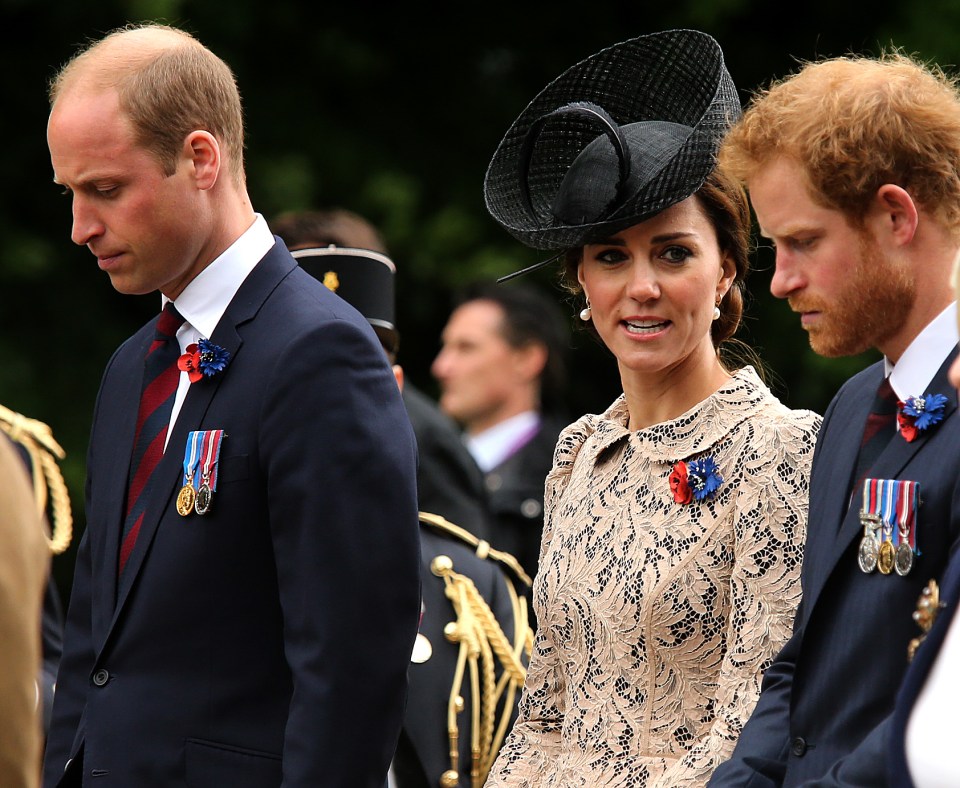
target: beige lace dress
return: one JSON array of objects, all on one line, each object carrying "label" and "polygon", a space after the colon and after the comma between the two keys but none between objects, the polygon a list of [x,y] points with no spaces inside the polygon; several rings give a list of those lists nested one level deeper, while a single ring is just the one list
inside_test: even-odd
[{"label": "beige lace dress", "polygon": [[[705,784],[714,768],[731,754],[738,734],[757,701],[762,673],[788,637],[800,595],[799,576],[805,530],[809,472],[820,418],[813,412],[789,410],[772,395],[750,367],[744,367],[715,394],[675,420],[635,432],[627,431],[627,408],[622,396],[603,415],[586,415],[561,433],[546,486],[546,518],[534,602],[539,626],[517,720],[485,785],[526,788],[695,786]],[[668,480],[675,462],[713,457],[723,480],[712,499],[676,504]]]}]

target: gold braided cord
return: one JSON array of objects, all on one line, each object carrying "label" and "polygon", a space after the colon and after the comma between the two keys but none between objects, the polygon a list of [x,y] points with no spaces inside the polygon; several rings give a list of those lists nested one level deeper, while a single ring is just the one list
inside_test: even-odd
[{"label": "gold braided cord", "polygon": [[48,495],[51,505],[52,535],[46,539],[51,553],[60,554],[66,550],[72,540],[72,514],[68,491],[57,461],[65,458],[65,452],[53,437],[50,427],[41,421],[29,418],[0,405],[0,426],[10,438],[24,447],[31,460],[34,496],[38,511],[42,519],[46,518]]},{"label": "gold braided cord", "polygon": [[528,586],[532,586],[532,580],[520,565],[517,559],[511,554],[494,549],[486,542],[480,539],[465,529],[452,523],[441,516],[425,512],[419,512],[419,519],[443,531],[455,536],[475,548],[478,555],[482,558],[490,558],[509,567],[519,580]]},{"label": "gold braided cord", "polygon": [[[448,731],[451,753],[451,776],[458,773],[460,767],[457,749],[460,736],[456,718],[464,706],[462,695],[465,676],[468,670],[471,695],[471,786],[481,788],[503,740],[513,709],[513,701],[527,674],[522,659],[525,650],[528,657],[533,644],[524,599],[520,598],[509,579],[505,578],[514,613],[515,633],[513,644],[508,640],[490,608],[470,578],[454,571],[452,561],[446,556],[438,556],[432,563],[432,572],[444,579],[446,596],[450,599],[457,619],[445,628],[446,638],[460,645],[457,666],[448,702]],[[498,682],[496,675],[497,662],[503,671]],[[503,700],[502,710],[498,721],[497,710]]]}]

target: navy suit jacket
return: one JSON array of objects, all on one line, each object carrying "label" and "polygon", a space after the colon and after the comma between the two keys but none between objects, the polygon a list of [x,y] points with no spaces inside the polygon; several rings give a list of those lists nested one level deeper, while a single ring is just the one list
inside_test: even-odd
[{"label": "navy suit jacket", "polygon": [[[134,549],[118,583],[116,566],[145,352],[155,331],[152,321],[118,349],[105,371],[94,415],[87,467],[87,527],[80,543],[45,767],[45,785],[81,785],[124,788],[155,786],[383,786],[400,729],[408,666],[419,615],[419,558],[414,439],[394,378],[371,327],[355,310],[301,269],[279,240],[241,285],[210,339],[232,354],[226,369],[191,385],[151,484],[147,512]],[[225,429],[217,486],[209,514],[180,516],[175,508],[188,432],[200,429]]]},{"label": "navy suit jacket", "polygon": [[940,393],[948,397],[944,420],[909,442],[896,434],[868,473],[873,478],[912,480],[919,482],[918,545],[921,552],[908,576],[864,574],[857,565],[857,549],[864,530],[859,520],[861,491],[850,492],[863,426],[884,370],[880,361],[846,382],[827,410],[813,460],[807,540],[802,573],[803,596],[795,620],[793,635],[764,676],[761,696],[730,760],[716,770],[709,786],[882,786],[886,784],[887,731],[896,693],[907,667],[907,647],[918,631],[911,615],[921,591],[931,576],[940,576],[960,535],[960,499],[957,488],[960,471],[960,424],[956,392],[945,377],[955,349],[924,393]]},{"label": "navy suit jacket", "polygon": [[915,703],[935,662],[960,601],[960,552],[955,552],[942,578],[938,580],[941,608],[932,627],[925,637],[908,669],[896,701],[896,706],[890,727],[889,752],[889,784],[895,788],[914,788],[907,766],[905,748],[905,735],[908,722]]}]

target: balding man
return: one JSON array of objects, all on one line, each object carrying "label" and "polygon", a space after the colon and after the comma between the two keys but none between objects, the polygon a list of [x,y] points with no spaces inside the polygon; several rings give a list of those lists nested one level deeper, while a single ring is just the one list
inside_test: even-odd
[{"label": "balding man", "polygon": [[74,242],[88,247],[116,290],[126,294],[161,293],[164,310],[118,349],[104,374],[94,416],[87,470],[87,529],[80,543],[43,783],[126,788],[153,786],[383,786],[400,729],[408,665],[420,612],[414,439],[390,367],[367,320],[302,270],[250,204],[243,169],[243,122],[239,96],[230,67],[191,36],[173,28],[144,25],[114,32],[71,59],[52,83],[48,137],[55,179],[72,196]]}]

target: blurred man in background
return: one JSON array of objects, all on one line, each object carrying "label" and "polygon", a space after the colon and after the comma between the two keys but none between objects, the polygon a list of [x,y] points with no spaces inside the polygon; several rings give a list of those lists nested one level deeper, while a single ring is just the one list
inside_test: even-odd
[{"label": "blurred man in background", "polygon": [[550,469],[557,437],[568,421],[562,416],[561,400],[566,383],[565,352],[568,341],[564,320],[554,300],[527,286],[479,283],[465,290],[442,332],[442,347],[431,368],[441,387],[440,407],[463,427],[463,441],[483,473],[492,516],[490,541],[516,556],[531,577],[536,573],[543,523],[544,480]]}]

